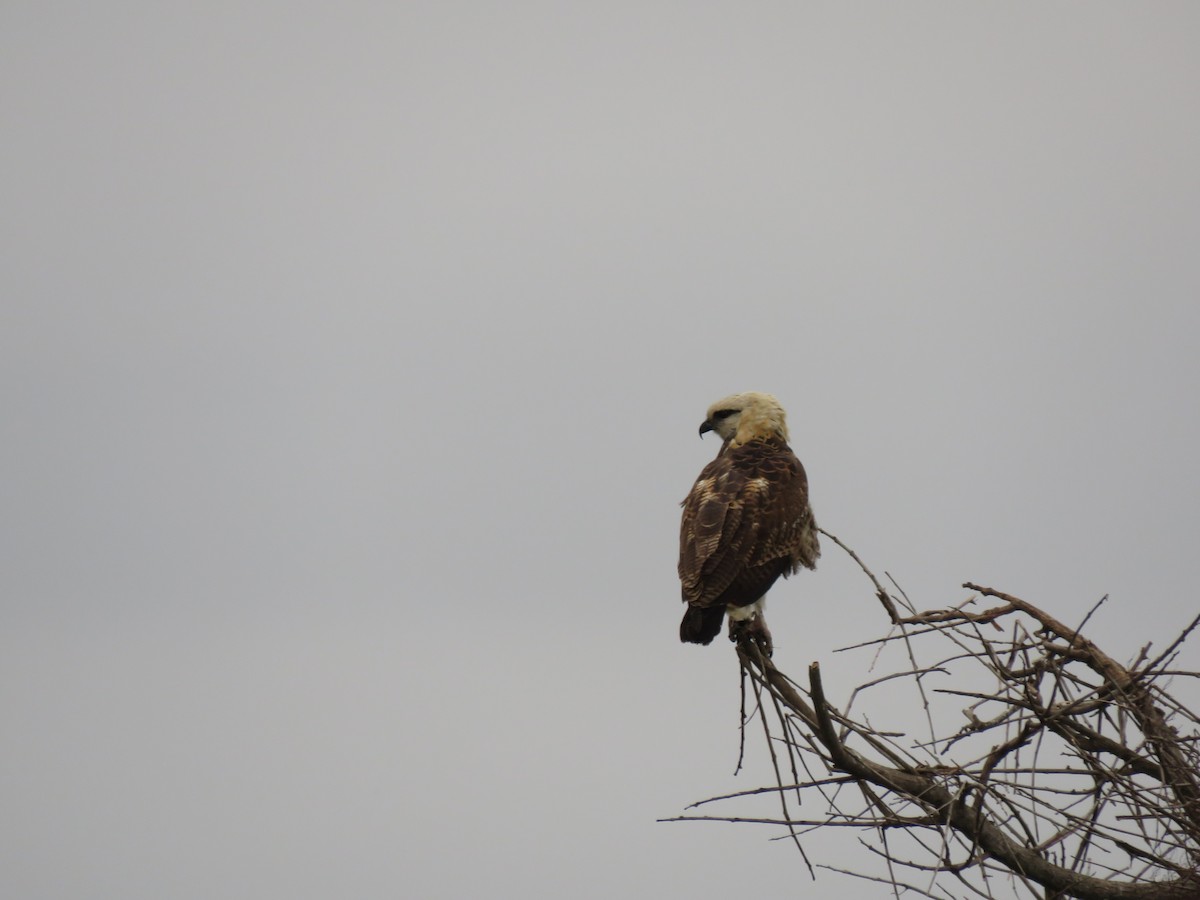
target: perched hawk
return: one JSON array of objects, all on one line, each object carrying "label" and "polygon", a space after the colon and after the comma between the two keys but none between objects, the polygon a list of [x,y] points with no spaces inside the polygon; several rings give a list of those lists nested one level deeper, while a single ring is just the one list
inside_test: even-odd
[{"label": "perched hawk", "polygon": [[680,639],[685,642],[709,644],[719,632],[726,609],[730,616],[730,640],[736,640],[745,632],[770,654],[773,645],[762,614],[766,593],[780,575],[789,576],[803,567],[813,569],[820,553],[816,525],[809,505],[806,472],[789,446],[784,410],[773,395],[751,392],[730,396],[711,405],[699,432],[715,431],[724,441],[717,457],[704,468],[683,504],[678,571],[682,585],[682,598],[688,605],[680,627]]}]

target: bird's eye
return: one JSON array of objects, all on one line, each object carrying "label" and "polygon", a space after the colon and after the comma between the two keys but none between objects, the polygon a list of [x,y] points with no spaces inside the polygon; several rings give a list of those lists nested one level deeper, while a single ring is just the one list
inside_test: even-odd
[{"label": "bird's eye", "polygon": [[724,410],[719,410],[713,413],[712,418],[715,421],[720,421],[736,413],[738,410],[730,409],[722,409]]}]

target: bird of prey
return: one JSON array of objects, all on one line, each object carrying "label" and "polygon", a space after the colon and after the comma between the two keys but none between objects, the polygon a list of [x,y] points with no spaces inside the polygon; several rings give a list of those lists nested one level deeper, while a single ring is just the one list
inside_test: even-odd
[{"label": "bird of prey", "polygon": [[750,638],[769,655],[774,648],[763,617],[764,596],[780,575],[787,577],[803,567],[813,569],[820,554],[817,527],[809,504],[806,471],[790,448],[784,410],[773,395],[748,391],[714,402],[699,430],[701,436],[712,430],[724,441],[715,459],[703,469],[683,504],[678,571],[687,608],[680,626],[680,641],[708,645],[719,632],[726,611],[730,615],[729,639]]}]

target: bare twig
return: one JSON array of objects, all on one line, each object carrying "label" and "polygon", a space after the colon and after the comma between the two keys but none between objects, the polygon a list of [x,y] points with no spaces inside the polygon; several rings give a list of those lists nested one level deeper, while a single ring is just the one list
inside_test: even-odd
[{"label": "bare twig", "polygon": [[[1153,660],[1147,643],[1128,667],[1114,661],[1082,633],[1104,600],[1092,607],[1074,629],[1020,597],[969,582],[963,586],[976,594],[956,605],[919,612],[893,578],[891,593],[852,550],[831,534],[821,532],[860,565],[886,615],[888,635],[843,649],[870,648],[875,655],[898,650],[903,660],[899,670],[867,680],[852,690],[844,713],[830,702],[819,664],[810,664],[806,692],[751,643],[737,645],[742,674],[742,725],[759,714],[776,784],[702,800],[693,806],[776,793],[781,816],[687,815],[664,821],[752,822],[782,827],[803,854],[800,835],[824,827],[860,829],[867,854],[885,863],[884,874],[819,867],[890,885],[894,897],[914,894],[931,898],[996,897],[1003,886],[1026,897],[1095,900],[1200,900],[1200,717],[1167,693],[1164,678],[1196,678],[1196,672],[1172,666],[1184,641],[1200,624],[1199,615]],[[861,710],[851,719],[849,708],[877,697],[866,690],[910,679],[917,688],[930,739],[902,745],[905,729],[876,727]],[[962,726],[936,730],[934,711],[952,698],[967,703]],[[805,805],[805,817],[793,814],[789,794],[799,803],[809,791],[818,803]],[[745,682],[754,689],[755,709],[747,716]],[[923,886],[901,876],[904,871],[919,873]],[[861,801],[843,793],[853,784]],[[981,596],[998,604],[979,609]],[[920,661],[932,641],[934,657]],[[927,693],[925,680],[941,682]]]}]

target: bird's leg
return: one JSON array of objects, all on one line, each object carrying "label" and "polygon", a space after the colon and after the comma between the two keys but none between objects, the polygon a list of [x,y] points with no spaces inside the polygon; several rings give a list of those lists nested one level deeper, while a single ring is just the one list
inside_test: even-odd
[{"label": "bird's leg", "polygon": [[773,656],[773,643],[771,634],[765,622],[765,617],[759,612],[749,617],[742,619],[735,619],[731,617],[729,621],[729,637],[731,641],[736,643],[744,641],[756,646],[768,657]]}]

